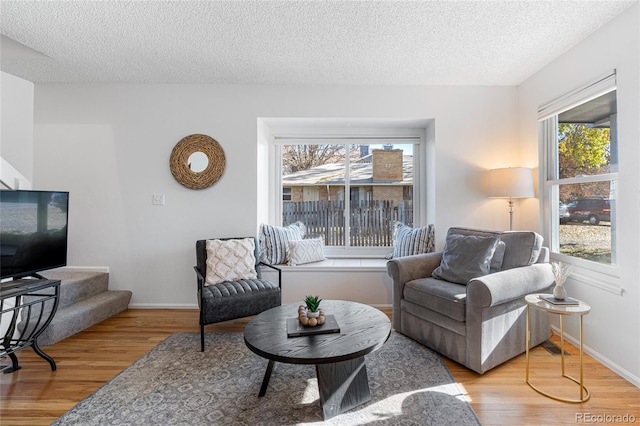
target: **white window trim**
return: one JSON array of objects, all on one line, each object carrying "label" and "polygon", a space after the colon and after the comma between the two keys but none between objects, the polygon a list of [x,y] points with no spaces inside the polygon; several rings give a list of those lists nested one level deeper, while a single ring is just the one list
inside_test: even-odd
[{"label": "white window trim", "polygon": [[561,96],[543,105],[538,108],[538,122],[559,114],[604,94],[616,89],[616,69],[612,73],[608,73],[593,81],[585,84],[568,93]]},{"label": "white window trim", "polygon": [[[425,128],[408,128],[378,127],[354,128],[350,127],[322,128],[313,128],[305,127],[297,128],[287,127],[285,128],[271,128],[269,146],[269,187],[273,194],[270,198],[269,215],[269,222],[277,226],[282,226],[282,203],[281,199],[282,178],[280,170],[276,165],[282,163],[282,146],[297,143],[346,144],[373,144],[391,141],[395,144],[414,144],[413,152],[414,166],[413,172],[414,176],[413,196],[414,206],[419,208],[414,213],[414,226],[426,226],[427,210],[426,182],[424,178],[427,165],[426,154],[426,139]],[[394,249],[391,247],[325,247],[325,255],[330,258],[380,258],[389,254]],[[280,200],[276,204],[272,200]]]},{"label": "white window trim", "polygon": [[[581,283],[619,295],[624,292],[620,279],[619,264],[607,265],[570,256],[559,253],[557,228],[551,226],[553,220],[557,220],[558,204],[554,193],[560,184],[571,184],[598,181],[613,181],[618,182],[619,176],[618,171],[597,176],[577,177],[557,179],[557,155],[556,150],[551,148],[551,144],[556,142],[557,117],[561,113],[611,91],[616,90],[616,70],[574,90],[538,108],[539,132],[544,172],[540,174],[540,187],[544,189],[541,195],[541,216],[543,220],[542,227],[545,239],[549,242],[551,259],[574,265],[574,270],[571,277]],[[556,116],[556,121],[548,120]],[[611,245],[615,244],[614,238]]]}]

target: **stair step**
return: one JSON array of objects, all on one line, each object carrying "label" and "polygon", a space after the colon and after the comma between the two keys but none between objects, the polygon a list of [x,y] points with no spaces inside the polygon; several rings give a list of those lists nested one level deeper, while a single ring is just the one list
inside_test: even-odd
[{"label": "stair step", "polygon": [[41,275],[48,279],[61,280],[58,310],[71,305],[76,302],[89,298],[108,290],[109,276],[108,272],[86,270],[67,268],[60,268],[47,271],[43,271]]},{"label": "stair step", "polygon": [[47,328],[38,339],[38,344],[44,346],[53,344],[83,330],[108,318],[127,309],[133,292],[126,290],[109,290],[89,297],[67,306],[63,307],[59,307],[52,321]]}]

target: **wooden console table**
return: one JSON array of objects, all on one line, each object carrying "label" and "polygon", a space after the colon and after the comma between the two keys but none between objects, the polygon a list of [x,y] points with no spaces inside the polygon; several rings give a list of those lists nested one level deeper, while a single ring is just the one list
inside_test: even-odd
[{"label": "wooden console table", "polygon": [[[20,369],[15,352],[30,346],[36,353],[50,364],[52,372],[56,370],[55,361],[38,347],[37,339],[48,326],[56,312],[59,302],[60,280],[34,279],[19,279],[0,284],[0,309],[3,323],[8,320],[10,321],[4,336],[0,336],[0,357],[10,357],[12,365],[0,366],[0,370],[4,373],[10,373]],[[14,299],[14,304],[9,303],[10,299]]]}]

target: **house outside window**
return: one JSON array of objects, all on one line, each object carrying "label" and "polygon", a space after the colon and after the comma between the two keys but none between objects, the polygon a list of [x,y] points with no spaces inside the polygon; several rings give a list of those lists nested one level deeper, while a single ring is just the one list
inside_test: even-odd
[{"label": "house outside window", "polygon": [[545,227],[548,231],[549,245],[554,257],[586,268],[603,272],[616,267],[616,237],[617,233],[616,206],[618,178],[617,103],[615,84],[615,73],[571,93],[540,109],[544,117],[540,122],[540,133],[545,151],[545,159],[543,204],[546,212]]}]

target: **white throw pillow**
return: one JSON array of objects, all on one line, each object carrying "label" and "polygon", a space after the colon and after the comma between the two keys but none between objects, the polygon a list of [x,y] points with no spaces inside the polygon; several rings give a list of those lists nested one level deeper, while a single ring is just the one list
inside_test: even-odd
[{"label": "white throw pillow", "polygon": [[289,248],[290,258],[288,264],[292,266],[315,262],[325,260],[323,249],[323,238],[313,238],[315,239],[310,239],[295,241],[289,241]]},{"label": "white throw pillow", "polygon": [[206,281],[205,285],[213,285],[227,281],[236,281],[242,279],[256,279],[257,275],[255,267],[256,262],[255,253],[255,244],[253,238],[222,240],[215,239],[206,241],[207,256],[206,265]]}]

